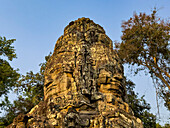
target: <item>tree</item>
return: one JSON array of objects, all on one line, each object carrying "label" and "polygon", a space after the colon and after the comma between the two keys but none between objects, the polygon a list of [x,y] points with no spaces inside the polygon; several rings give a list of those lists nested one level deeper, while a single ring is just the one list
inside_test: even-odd
[{"label": "tree", "polygon": [[[11,105],[8,99],[7,95],[9,92],[9,91],[13,89],[20,75],[17,72],[17,70],[14,70],[9,63],[9,61],[11,61],[15,58],[16,58],[15,50],[13,46],[11,45],[14,43],[15,39],[11,39],[7,40],[6,37],[1,37],[0,35],[0,98],[1,98],[0,102],[0,106],[1,110],[6,110],[7,110]],[[0,121],[0,126],[2,122],[3,121]],[[1,114],[1,111],[0,112]]]},{"label": "tree", "polygon": [[8,112],[8,114],[7,114],[2,117],[0,117],[0,128],[4,128],[10,124],[17,115],[16,114],[15,109],[13,109],[13,105],[14,107],[13,103],[12,105],[8,98],[8,96],[5,96],[5,100],[1,102],[3,103],[1,103],[2,105],[1,109],[5,111],[6,112]]},{"label": "tree", "polygon": [[135,116],[136,117],[140,118],[142,120],[144,128],[152,127],[156,127],[156,116],[153,114],[149,112],[151,108],[149,103],[147,103],[143,96],[139,98],[138,96],[139,95],[134,92],[135,84],[131,81],[126,79],[126,84],[125,84],[127,92],[127,100],[130,107],[133,111]]},{"label": "tree", "polygon": [[9,101],[7,96],[6,95],[5,101],[2,102],[3,106],[2,110],[6,111],[4,116],[0,118],[0,122],[2,122],[2,124],[0,126],[2,125],[3,127],[7,126],[12,123],[14,118],[21,113],[27,113],[36,105],[41,101],[43,100],[43,78],[43,74],[39,74],[41,73],[39,72],[35,74],[31,71],[24,76],[23,74],[20,80],[18,81],[16,91],[18,91],[18,97],[17,99],[13,101],[13,103]]},{"label": "tree", "polygon": [[12,123],[14,118],[21,113],[27,113],[36,105],[41,101],[43,101],[44,95],[43,86],[44,88],[44,72],[46,65],[47,60],[48,60],[51,55],[51,52],[49,55],[45,57],[45,62],[40,64],[40,70],[38,73],[34,73],[31,71],[26,73],[26,75],[22,75],[20,79],[17,82],[15,86],[15,92],[19,93],[18,94],[18,98],[11,103],[8,99],[8,98],[6,95],[5,101],[2,102],[3,107],[2,109],[7,113],[2,117],[0,117],[0,127],[5,127]]},{"label": "tree", "polygon": [[169,128],[170,126],[170,124],[166,124],[163,126],[161,126],[158,122],[156,125],[156,128]]},{"label": "tree", "polygon": [[16,107],[20,105],[18,104],[24,104],[24,109],[21,109],[21,111],[19,106],[17,109],[19,113],[19,111],[25,113],[29,112],[31,108],[32,108],[36,105],[41,101],[43,101],[44,97],[44,90],[43,92],[44,84],[44,73],[46,65],[46,63],[50,57],[51,56],[51,52],[49,55],[45,57],[45,62],[40,64],[40,70],[39,72],[35,74],[31,71],[26,73],[26,76],[22,75],[22,77],[18,82],[16,91],[19,92],[20,96],[19,94],[18,100],[15,101]]},{"label": "tree", "polygon": [[[7,95],[7,93],[13,88],[16,83],[16,82],[19,77],[19,73],[18,75],[17,70],[14,70],[11,66],[8,61],[12,61],[15,57],[16,58],[15,50],[13,46],[12,47],[12,43],[16,40],[14,39],[7,40],[5,37],[0,37],[0,98],[3,95]],[[8,59],[5,59],[6,58]]]},{"label": "tree", "polygon": [[152,13],[148,15],[144,13],[140,13],[138,16],[135,12],[134,16],[127,21],[122,22],[122,31],[123,35],[121,36],[122,42],[115,45],[118,49],[118,53],[124,63],[134,66],[135,65],[137,65],[136,69],[134,73],[136,74],[140,71],[143,70],[148,71],[152,78],[159,91],[160,96],[166,101],[165,105],[170,111],[170,73],[169,75],[170,69],[169,65],[170,63],[170,57],[169,59],[170,51],[170,45],[169,47],[170,36],[169,31],[170,33],[170,24],[168,21],[162,20],[156,16],[157,12],[155,8]]}]

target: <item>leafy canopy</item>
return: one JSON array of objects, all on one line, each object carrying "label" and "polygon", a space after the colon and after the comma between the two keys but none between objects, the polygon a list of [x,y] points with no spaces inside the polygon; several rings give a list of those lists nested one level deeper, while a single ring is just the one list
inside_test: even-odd
[{"label": "leafy canopy", "polygon": [[0,104],[2,105],[1,109],[5,111],[7,113],[2,117],[0,117],[0,128],[1,126],[3,127],[7,126],[12,123],[14,118],[21,113],[27,113],[36,105],[41,101],[42,101],[44,97],[44,93],[43,89],[44,85],[44,72],[46,65],[47,60],[48,60],[51,55],[51,52],[49,55],[45,57],[45,62],[40,64],[40,71],[36,73],[34,73],[31,71],[26,73],[26,75],[22,75],[19,80],[17,80],[15,91],[18,95],[17,99],[12,103],[9,100],[7,96],[6,96],[4,101]]},{"label": "leafy canopy", "polygon": [[[1,37],[0,35],[0,109],[3,110],[8,110],[8,108],[12,106],[12,105],[8,99],[7,93],[8,94],[10,90],[12,90],[15,86],[20,75],[17,72],[17,70],[14,70],[9,63],[9,61],[11,61],[15,58],[16,58],[15,50],[13,46],[11,45],[14,43],[15,39],[11,39],[7,40],[6,37]],[[12,117],[15,117],[12,114],[10,119],[9,117],[7,120],[10,121]],[[0,117],[0,119],[0,126],[4,124],[4,121],[3,124]],[[3,97],[4,95],[4,99]],[[1,110],[0,112],[1,114]]]},{"label": "leafy canopy", "polygon": [[134,91],[135,85],[131,80],[127,80],[126,78],[125,87],[126,85],[127,95],[127,101],[130,107],[133,111],[135,116],[136,117],[140,118],[142,120],[144,128],[152,127],[156,127],[156,116],[154,114],[150,113],[150,108],[151,110],[150,104],[146,102],[146,99],[145,101],[144,96],[140,97],[138,97],[138,92],[137,95]]},{"label": "leafy canopy", "polygon": [[[12,88],[15,84],[17,80],[19,77],[19,75],[16,70],[14,70],[11,66],[8,61],[12,61],[14,57],[15,59],[16,57],[15,50],[13,46],[12,47],[12,43],[16,40],[14,39],[8,40],[4,37],[0,37],[0,98],[3,95],[7,95],[7,94]],[[8,59],[5,59],[6,58]]]},{"label": "leafy canopy", "polygon": [[170,47],[169,43],[170,39],[170,24],[168,21],[162,20],[156,16],[157,12],[155,8],[150,15],[144,14],[146,13],[141,13],[138,15],[135,13],[132,18],[131,17],[128,21],[124,21],[122,24],[122,32],[123,34],[121,38],[123,42],[116,44],[117,49],[118,47],[118,52],[124,63],[131,65],[136,65],[138,66],[135,71],[134,73],[136,74],[141,70],[143,70],[148,69],[147,70],[151,76],[159,91],[160,97],[161,95],[164,99],[166,103],[165,105],[170,109],[170,74],[169,76],[170,69],[169,64],[170,66]]}]

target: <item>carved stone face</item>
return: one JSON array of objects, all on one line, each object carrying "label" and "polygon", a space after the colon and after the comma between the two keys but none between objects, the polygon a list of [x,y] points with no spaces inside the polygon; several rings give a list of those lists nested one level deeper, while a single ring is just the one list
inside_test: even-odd
[{"label": "carved stone face", "polygon": [[98,80],[98,84],[100,87],[99,86],[99,91],[106,95],[108,95],[110,98],[109,102],[110,101],[111,103],[112,99],[111,100],[112,96],[110,95],[113,95],[120,98],[123,98],[124,94],[123,89],[124,91],[123,84],[123,78],[121,74],[116,74],[112,75],[111,72],[105,71],[107,70],[102,69],[100,72]]},{"label": "carved stone face", "polygon": [[[44,102],[41,102],[37,105],[26,115],[22,116],[24,120],[21,120],[21,122],[17,122],[20,117],[15,120],[11,126],[18,127],[46,127],[51,128],[55,127],[62,128],[84,128],[91,127],[89,128],[110,127],[133,127],[142,128],[142,122],[139,123],[133,115],[132,117],[132,112],[129,107],[125,100],[125,94],[123,74],[123,68],[120,60],[116,53],[113,49],[112,42],[105,32],[102,27],[96,24],[88,18],[82,18],[70,23],[64,30],[64,35],[60,37],[56,43],[53,55],[51,56],[46,65],[45,73],[44,92]],[[135,126],[131,124],[135,121]]]},{"label": "carved stone face", "polygon": [[117,56],[116,52],[113,51],[112,41],[110,39],[105,33],[103,29],[99,26],[90,21],[89,22],[79,21],[69,25],[65,30],[64,35],[59,38],[56,44],[54,52],[47,64],[45,74],[44,98],[46,99],[51,96],[56,95],[68,95],[68,93],[83,95],[91,100],[97,100],[92,96],[99,97],[99,93],[109,93],[118,97],[123,97],[122,89],[123,90],[125,89],[122,87],[123,75],[123,69],[118,57]]}]

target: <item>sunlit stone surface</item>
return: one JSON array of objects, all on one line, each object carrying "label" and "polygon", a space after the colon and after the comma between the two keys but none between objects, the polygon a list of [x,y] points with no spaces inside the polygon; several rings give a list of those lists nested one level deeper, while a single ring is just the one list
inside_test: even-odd
[{"label": "sunlit stone surface", "polygon": [[56,43],[53,54],[47,63],[45,72],[44,95],[44,101],[35,106],[29,113],[19,115],[9,127],[12,128],[23,128],[25,127],[32,128],[95,128],[143,128],[141,120],[134,117],[133,113],[126,102],[126,91],[124,85],[124,74],[123,67],[117,53],[113,50],[112,41],[105,33],[104,29],[100,25],[96,24],[91,20],[87,18],[80,18],[79,20],[73,21],[65,28],[64,33],[58,40]]}]

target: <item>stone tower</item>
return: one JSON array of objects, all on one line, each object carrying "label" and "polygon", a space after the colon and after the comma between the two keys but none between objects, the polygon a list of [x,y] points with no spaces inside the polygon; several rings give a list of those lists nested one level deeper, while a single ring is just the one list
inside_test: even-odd
[{"label": "stone tower", "polygon": [[133,113],[126,101],[126,91],[124,85],[124,74],[123,67],[117,53],[113,50],[112,41],[105,33],[104,29],[100,25],[96,24],[91,20],[87,18],[82,18],[71,22],[64,30],[64,35],[61,36],[56,43],[53,53],[47,63],[45,72],[44,93],[44,101],[35,106],[29,113],[19,115],[9,127],[14,128],[24,127],[33,128],[113,128],[143,128],[141,120],[134,117]]}]

